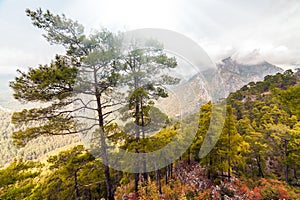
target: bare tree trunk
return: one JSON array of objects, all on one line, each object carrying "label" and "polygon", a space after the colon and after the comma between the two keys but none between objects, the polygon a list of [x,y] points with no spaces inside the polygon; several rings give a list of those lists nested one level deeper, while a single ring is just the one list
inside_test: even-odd
[{"label": "bare tree trunk", "polygon": [[[141,97],[141,103],[140,101],[141,107],[141,121],[142,125],[141,123],[142,127],[142,138],[145,139],[145,132],[144,128],[145,126],[143,106],[143,101]],[[146,158],[144,154],[143,161],[143,176],[145,183],[147,182],[148,178],[148,173],[145,171],[147,170],[146,165]],[[145,146],[143,143],[143,151],[145,154]]]},{"label": "bare tree trunk", "polygon": [[101,95],[97,86],[98,82],[97,78],[96,69],[94,69],[94,79],[96,99],[97,104],[98,120],[100,131],[100,136],[101,150],[101,154],[104,164],[104,169],[105,179],[107,191],[107,196],[108,200],[114,200],[114,195],[112,189],[112,185],[109,168],[108,164],[107,153],[107,148],[105,140],[104,127],[104,121],[102,109],[101,99]]},{"label": "bare tree trunk", "polygon": [[89,200],[92,200],[92,196],[91,189],[89,187],[88,192]]},{"label": "bare tree trunk", "polygon": [[[286,162],[285,164],[285,180],[288,184],[289,178],[289,167],[287,163]],[[288,140],[284,139],[284,144],[285,158],[285,163],[286,161],[287,157],[288,157],[287,146],[287,141]]]},{"label": "bare tree trunk", "polygon": [[231,180],[231,160],[229,156],[228,161],[228,167],[229,165],[228,170],[228,182],[232,181]]},{"label": "bare tree trunk", "polygon": [[160,194],[162,194],[162,191],[160,177],[160,170],[158,170],[160,169],[156,170],[156,184]]},{"label": "bare tree trunk", "polygon": [[286,165],[285,172],[285,177],[287,184],[289,180],[289,167],[290,166]]},{"label": "bare tree trunk", "polygon": [[138,189],[139,177],[139,173],[135,173],[134,176],[134,187],[136,199],[138,198]]},{"label": "bare tree trunk", "polygon": [[189,147],[187,151],[189,152],[187,152],[188,156],[188,164],[190,165],[191,164],[190,155],[190,149]]},{"label": "bare tree trunk", "polygon": [[231,161],[230,157],[231,147],[231,140],[230,135],[231,137],[230,133],[230,129],[228,132],[228,182],[232,181],[231,180]]},{"label": "bare tree trunk", "polygon": [[173,178],[172,177],[173,171],[173,165],[171,162],[168,166],[169,170],[169,179]]},{"label": "bare tree trunk", "polygon": [[209,159],[209,163],[208,176],[207,174],[208,179],[211,179],[211,174],[212,168],[211,170],[212,164],[212,159],[210,154]]},{"label": "bare tree trunk", "polygon": [[169,170],[169,169],[168,165],[166,168],[165,177],[165,183],[167,186],[168,182]]},{"label": "bare tree trunk", "polygon": [[[135,104],[135,119],[136,128],[135,130],[136,140],[137,144],[140,140],[140,136],[139,123],[140,118],[139,120],[139,99],[138,97],[134,100],[136,101]],[[136,172],[134,176],[134,187],[136,195],[136,199],[138,199],[138,190],[139,178],[139,174],[140,168],[139,170],[137,167]],[[139,153],[139,149],[137,148],[135,149],[136,153]],[[139,162],[136,166],[138,167],[139,166]]]},{"label": "bare tree trunk", "polygon": [[264,176],[261,165],[261,159],[259,154],[257,158],[256,156],[257,166],[258,166],[259,176],[263,178],[264,178]]},{"label": "bare tree trunk", "polygon": [[75,170],[74,174],[74,178],[75,192],[75,199],[79,199],[80,194],[79,193],[78,185],[77,176],[77,170]]}]

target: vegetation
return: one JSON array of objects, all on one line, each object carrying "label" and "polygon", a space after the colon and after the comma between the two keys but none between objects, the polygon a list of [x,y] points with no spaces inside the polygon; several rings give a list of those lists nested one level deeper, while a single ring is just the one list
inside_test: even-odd
[{"label": "vegetation", "polygon": [[[187,116],[181,122],[170,119],[155,106],[155,99],[168,97],[164,85],[178,83],[179,79],[169,76],[162,76],[160,72],[165,69],[177,67],[176,59],[167,56],[161,47],[146,49],[141,48],[124,50],[120,47],[120,36],[105,30],[86,36],[81,25],[61,15],[54,15],[48,11],[44,12],[40,8],[36,11],[25,11],[35,26],[44,30],[46,39],[51,43],[66,47],[66,55],[57,55],[50,64],[32,68],[26,73],[22,72],[10,85],[14,90],[14,97],[20,101],[45,103],[39,108],[25,109],[12,115],[12,122],[16,125],[12,137],[16,146],[25,146],[39,137],[67,135],[92,132],[98,139],[100,158],[94,157],[95,149],[85,148],[79,145],[49,157],[44,164],[30,160],[16,159],[0,172],[0,199],[99,199],[103,197],[109,199],[221,199],[229,198],[236,199],[300,199],[299,183],[300,151],[300,89],[299,70],[296,74],[290,70],[271,76],[266,76],[264,81],[255,83],[251,82],[229,96],[226,100],[226,114],[223,127],[216,144],[205,157],[199,157],[199,152],[205,140],[211,121],[213,106],[218,107],[218,103],[208,102],[200,107],[200,113]],[[196,132],[193,143],[185,153],[175,162],[142,176],[138,173],[133,174],[112,170],[107,164],[112,151],[109,140],[128,152],[151,152],[166,146],[172,139],[181,140],[180,134],[188,135]],[[92,110],[97,115],[89,117],[75,114],[81,110]],[[117,113],[125,122],[124,128],[110,117]],[[161,126],[159,130],[149,130],[144,128],[151,123]],[[85,128],[81,120],[94,122]],[[124,98],[123,90],[125,86],[129,94]],[[151,131],[157,132],[152,137],[146,134]],[[216,114],[216,120],[221,119],[221,112]],[[210,135],[207,140],[213,140],[216,135]],[[75,101],[79,106],[75,108],[71,106]],[[135,131],[131,137],[127,131]],[[171,156],[176,149],[168,152]],[[190,128],[197,127],[197,131]]]},{"label": "vegetation", "polygon": [[32,193],[33,195],[33,189],[36,185],[36,178],[40,175],[41,171],[41,164],[31,161],[25,161],[21,159],[22,160],[15,160],[6,168],[2,170],[0,170],[0,198],[3,199],[30,199],[28,198]]},{"label": "vegetation", "polygon": [[[186,118],[182,123],[199,123],[199,127],[194,141],[189,150],[176,162],[158,171],[148,173],[148,181],[142,180],[139,184],[139,199],[215,199],[225,197],[248,199],[300,199],[299,182],[299,154],[300,128],[297,110],[294,105],[285,103],[290,92],[296,93],[300,81],[294,78],[298,75],[287,71],[286,73],[267,77],[265,81],[245,87],[229,96],[225,121],[222,133],[215,147],[206,157],[199,159],[198,152],[209,125],[212,103],[210,102],[201,106],[200,116],[192,115]],[[45,166],[33,161],[16,160],[6,168],[0,171],[1,181],[0,197],[6,199],[62,199],[96,199],[107,195],[103,164],[80,145],[74,148],[49,158]],[[134,174],[111,171],[113,189],[116,199],[120,199],[126,196],[135,197]],[[145,138],[142,142],[146,152],[151,151],[165,145],[176,136],[180,124],[176,123],[163,129],[154,136]],[[275,78],[285,78],[287,75],[293,82],[286,81],[284,85],[279,85],[277,80],[274,84],[269,80]],[[130,150],[135,146],[130,138],[125,137],[124,149]],[[268,85],[276,85],[265,90],[264,94],[259,93],[261,86]],[[300,94],[293,97],[299,98]],[[189,130],[184,131],[187,135]]]},{"label": "vegetation", "polygon": [[5,165],[10,163],[14,161],[14,158],[22,158],[25,160],[42,160],[42,161],[46,160],[47,155],[52,154],[56,154],[60,151],[66,148],[71,148],[69,147],[75,146],[81,143],[80,138],[76,135],[70,135],[46,137],[41,137],[31,140],[26,146],[22,147],[18,147],[13,144],[12,133],[18,129],[11,123],[11,118],[12,114],[8,112],[0,111],[0,142],[1,146],[0,157],[0,168],[4,167]]},{"label": "vegetation", "polygon": [[[35,108],[14,113],[12,117],[12,122],[18,125],[26,125],[26,129],[17,131],[13,133],[14,142],[18,145],[25,145],[29,141],[42,135],[64,135],[80,133],[84,133],[97,126],[100,139],[101,156],[104,163],[107,163],[107,145],[105,141],[105,136],[104,129],[110,122],[104,119],[112,112],[103,109],[112,106],[113,102],[107,99],[108,94],[113,93],[111,87],[115,86],[118,74],[116,66],[113,59],[118,56],[117,39],[113,34],[105,30],[86,36],[82,25],[69,19],[64,16],[54,15],[48,11],[44,12],[40,9],[33,11],[27,9],[26,12],[36,27],[42,29],[46,32],[45,37],[51,44],[56,44],[61,45],[66,48],[66,55],[57,55],[54,60],[48,65],[41,65],[37,68],[30,68],[28,73],[23,73],[10,84],[14,91],[14,97],[19,100],[27,102],[36,102],[47,103],[43,108]],[[109,168],[107,164],[104,169],[108,199],[114,199],[113,194]],[[91,118],[87,116],[77,115],[75,113],[86,109],[95,111],[99,114]],[[79,119],[89,120],[93,122],[86,127],[79,126]],[[88,101],[84,101],[84,97],[79,95],[87,95],[91,97]],[[73,103],[79,104],[77,108],[72,108]],[[94,105],[90,102],[96,102]]]}]

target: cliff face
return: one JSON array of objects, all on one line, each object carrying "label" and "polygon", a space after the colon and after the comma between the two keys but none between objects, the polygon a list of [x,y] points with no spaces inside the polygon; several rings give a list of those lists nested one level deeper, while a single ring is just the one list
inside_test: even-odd
[{"label": "cliff face", "polygon": [[266,75],[272,75],[283,71],[282,69],[276,66],[264,61],[264,62],[253,65],[248,65],[239,63],[229,57],[230,58],[223,59],[221,63],[217,64],[217,69],[204,72],[203,76],[204,76],[207,81],[211,91],[212,91],[212,95],[214,99],[222,98],[226,98],[229,93],[233,92],[250,82],[255,82],[263,80]]},{"label": "cliff face", "polygon": [[185,114],[197,111],[199,109],[200,105],[210,100],[217,101],[222,98],[226,98],[230,93],[235,91],[252,81],[255,82],[263,80],[266,75],[272,75],[283,71],[282,69],[267,62],[264,62],[253,65],[242,64],[229,57],[225,59],[220,63],[216,65],[216,69],[207,70],[193,77],[188,81],[179,86],[174,89],[167,99],[162,100],[158,103],[162,104],[163,109],[168,115],[173,116],[181,114]]}]

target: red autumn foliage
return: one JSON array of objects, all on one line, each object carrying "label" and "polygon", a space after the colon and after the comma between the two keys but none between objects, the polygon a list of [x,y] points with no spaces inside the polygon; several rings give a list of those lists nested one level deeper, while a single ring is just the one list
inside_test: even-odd
[{"label": "red autumn foliage", "polygon": [[278,191],[279,197],[282,199],[289,199],[289,197],[288,192],[284,189],[286,188],[280,187],[279,186]]},{"label": "red autumn foliage", "polygon": [[249,190],[247,186],[245,185],[247,184],[243,184],[240,190],[241,190],[242,193],[245,194],[249,193]]},{"label": "red autumn foliage", "polygon": [[262,199],[262,197],[260,193],[260,189],[257,187],[256,186],[253,190],[254,194],[254,197],[257,199]]}]

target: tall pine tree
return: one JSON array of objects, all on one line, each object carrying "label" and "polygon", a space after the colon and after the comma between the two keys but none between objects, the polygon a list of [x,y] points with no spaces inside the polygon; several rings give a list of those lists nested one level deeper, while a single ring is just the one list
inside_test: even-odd
[{"label": "tall pine tree", "polygon": [[[118,37],[106,30],[94,33],[88,36],[84,35],[84,27],[77,22],[68,19],[63,15],[55,15],[48,11],[44,12],[40,9],[33,11],[27,9],[26,13],[31,18],[33,25],[45,31],[44,37],[52,44],[62,45],[66,50],[66,55],[60,56],[56,56],[55,60],[48,65],[41,65],[37,68],[30,68],[27,73],[22,73],[10,85],[14,91],[14,97],[21,101],[43,103],[41,107],[14,113],[12,120],[16,125],[27,125],[26,130],[19,130],[13,133],[13,137],[15,142],[20,145],[24,145],[31,139],[44,135],[61,135],[79,133],[85,133],[91,129],[97,130],[100,140],[101,157],[103,162],[107,165],[107,145],[105,139],[105,127],[110,124],[109,116],[113,111],[113,107],[117,103],[111,100],[110,96],[114,93],[112,89],[116,84],[118,80],[118,72],[116,63],[116,59],[119,55]],[[105,165],[104,170],[107,189],[107,198],[111,200],[114,199],[109,167]],[[77,113],[87,110],[97,113],[93,116],[83,116]],[[87,127],[79,126],[79,122],[83,120],[92,122]],[[85,99],[81,96],[89,96]],[[74,103],[78,106],[74,109]]]}]

